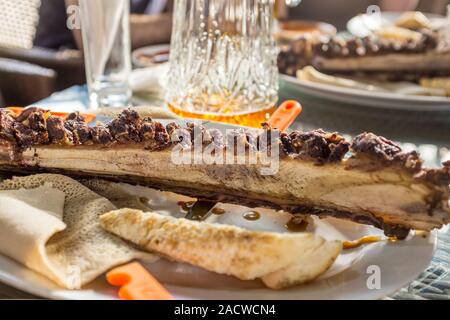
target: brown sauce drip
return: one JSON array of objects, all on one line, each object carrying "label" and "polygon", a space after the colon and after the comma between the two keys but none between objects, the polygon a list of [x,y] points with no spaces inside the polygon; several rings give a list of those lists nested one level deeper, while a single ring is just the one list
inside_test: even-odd
[{"label": "brown sauce drip", "polygon": [[249,211],[243,214],[243,218],[249,221],[256,221],[260,219],[261,218],[261,214],[259,212],[253,211]]},{"label": "brown sauce drip", "polygon": [[139,201],[144,204],[148,204],[150,201],[151,200],[145,197],[139,197]]},{"label": "brown sauce drip", "polygon": [[419,236],[425,239],[429,236],[429,232],[426,231],[416,230],[415,233],[416,236]]},{"label": "brown sauce drip", "polygon": [[221,215],[225,214],[226,211],[224,209],[218,208],[214,208],[210,211],[215,215]]},{"label": "brown sauce drip", "polygon": [[208,214],[213,208],[216,204],[215,202],[207,201],[197,201],[195,202],[179,202],[180,208],[181,206],[182,211],[187,212],[186,219],[194,220],[197,221],[201,221],[206,219],[208,215]]},{"label": "brown sauce drip", "polygon": [[285,226],[286,229],[291,232],[305,232],[309,224],[306,220],[299,221],[294,218],[290,220]]},{"label": "brown sauce drip", "polygon": [[366,236],[354,241],[344,241],[343,244],[343,249],[345,250],[354,249],[366,244],[376,243],[379,242],[383,241],[396,242],[398,239],[395,237],[390,237],[386,239],[384,239],[378,236]]},{"label": "brown sauce drip", "polygon": [[191,201],[193,202],[187,202],[182,201],[178,202],[179,207],[180,205],[181,210],[185,212],[189,212],[191,208],[192,208],[195,203],[195,202]]}]

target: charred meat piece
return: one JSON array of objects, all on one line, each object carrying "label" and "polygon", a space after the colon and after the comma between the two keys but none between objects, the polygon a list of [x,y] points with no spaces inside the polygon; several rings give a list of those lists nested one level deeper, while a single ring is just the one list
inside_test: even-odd
[{"label": "charred meat piece", "polygon": [[155,138],[154,138],[156,142],[158,147],[156,148],[161,150],[166,148],[170,146],[171,142],[171,138],[165,127],[161,123],[155,122]]},{"label": "charred meat piece", "polygon": [[313,159],[318,163],[333,162],[341,161],[342,157],[349,151],[349,143],[342,137],[335,133],[331,134],[327,133],[322,130],[315,130],[310,132],[295,132],[290,135],[290,142],[292,146],[291,151],[297,154],[301,157],[304,156]]},{"label": "charred meat piece", "polygon": [[10,141],[14,141],[14,124],[15,120],[11,113],[5,109],[0,109],[0,140],[3,139]]},{"label": "charred meat piece", "polygon": [[91,142],[92,138],[91,131],[90,127],[85,123],[82,123],[79,122],[75,123],[74,128],[73,135],[74,133],[74,139],[78,144],[82,144],[86,145]]},{"label": "charred meat piece", "polygon": [[156,129],[155,128],[155,123],[149,118],[144,118],[140,126],[140,138],[142,141],[151,140],[155,138]]},{"label": "charred meat piece", "polygon": [[122,113],[108,125],[110,132],[115,140],[123,142],[132,141],[137,142],[141,141],[140,131],[141,121],[139,114],[135,111],[127,109]]},{"label": "charred meat piece", "polygon": [[67,117],[66,120],[70,121],[79,122],[85,122],[85,118],[78,112],[72,112],[74,113],[70,113]]},{"label": "charred meat piece", "polygon": [[107,126],[105,126],[101,124],[98,125],[89,129],[92,137],[92,140],[94,144],[106,145],[111,144],[114,140]]},{"label": "charred meat piece", "polygon": [[375,162],[382,163],[397,163],[404,168],[412,171],[413,172],[419,172],[423,163],[417,152],[413,151],[405,154],[398,145],[391,141],[385,138],[377,136],[372,133],[364,133],[354,138],[353,142],[351,146],[352,149],[358,157],[364,157],[375,160]]},{"label": "charred meat piece", "polygon": [[66,130],[71,134],[72,138],[72,142],[77,145],[88,144],[92,143],[92,139],[91,130],[87,123],[86,124],[85,119],[79,112],[75,112],[68,115],[64,124]]},{"label": "charred meat piece", "polygon": [[73,133],[65,128],[63,119],[62,119],[58,117],[50,116],[47,120],[47,127],[49,139],[50,143],[55,144],[72,144],[73,142]]},{"label": "charred meat piece", "polygon": [[15,122],[13,126],[15,136],[18,148],[27,148],[34,145],[44,144],[48,144],[48,134],[46,122],[47,112],[39,109],[33,108],[28,108],[30,109],[25,109],[23,113],[17,117]]}]

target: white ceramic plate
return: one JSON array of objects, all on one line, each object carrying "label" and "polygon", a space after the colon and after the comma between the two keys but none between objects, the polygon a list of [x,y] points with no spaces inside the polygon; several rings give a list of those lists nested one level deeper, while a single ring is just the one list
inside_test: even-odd
[{"label": "white ceramic plate", "polygon": [[[359,37],[363,37],[368,36],[374,32],[377,29],[388,26],[394,25],[396,20],[404,13],[401,12],[380,12],[382,13],[365,14],[361,14],[354,17],[348,21],[347,26],[347,30],[354,35]],[[430,21],[433,27],[438,28],[443,25],[446,21],[445,17],[436,14],[424,13],[425,15]]]},{"label": "white ceramic plate", "polygon": [[[380,299],[394,292],[413,280],[430,265],[436,244],[436,233],[432,233],[426,238],[411,236],[407,240],[394,243],[381,242],[346,251],[341,254],[331,269],[313,283],[282,291],[267,290],[259,281],[240,281],[231,277],[214,274],[188,265],[161,260],[152,263],[143,261],[144,265],[162,282],[177,299],[236,299],[240,300],[285,299]],[[53,299],[116,299],[116,289],[108,285],[103,276],[81,291],[68,291],[59,288],[50,281],[6,257],[0,255],[0,281],[9,285],[38,296]],[[286,213],[265,209],[257,209],[261,214],[261,219],[256,222],[244,220],[241,216],[249,209],[239,206],[218,204],[228,213],[218,216],[213,215],[207,220],[211,222],[237,225],[248,229],[278,232],[289,232],[284,226],[292,217]],[[329,218],[324,220],[314,219],[314,223],[307,228],[328,239],[353,240],[369,235],[382,235],[381,231],[371,227]],[[131,194],[149,199],[148,208],[163,214],[170,214],[178,217],[184,215],[177,202],[187,198],[169,193],[164,193],[146,188],[121,185]],[[377,289],[369,289],[367,285],[370,270],[379,270],[381,287]]]},{"label": "white ceramic plate", "polygon": [[396,93],[373,92],[366,90],[346,88],[325,84],[321,84],[297,79],[297,78],[285,75],[281,75],[281,81],[297,90],[299,95],[306,94],[316,97],[354,105],[398,110],[421,111],[446,111],[450,112],[450,98],[445,97],[417,96],[404,95]]}]

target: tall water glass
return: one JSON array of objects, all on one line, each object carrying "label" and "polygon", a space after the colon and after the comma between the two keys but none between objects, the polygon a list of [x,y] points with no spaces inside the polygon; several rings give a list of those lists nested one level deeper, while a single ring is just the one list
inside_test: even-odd
[{"label": "tall water glass", "polygon": [[80,0],[80,10],[87,81],[88,85],[91,107],[123,107],[130,103],[131,91],[129,84],[129,77],[131,70],[129,17],[130,9],[129,0]]},{"label": "tall water glass", "polygon": [[179,115],[241,124],[258,126],[275,106],[278,99],[278,86],[277,51],[272,33],[274,0],[175,0],[174,17],[167,94],[167,101],[171,110]]}]

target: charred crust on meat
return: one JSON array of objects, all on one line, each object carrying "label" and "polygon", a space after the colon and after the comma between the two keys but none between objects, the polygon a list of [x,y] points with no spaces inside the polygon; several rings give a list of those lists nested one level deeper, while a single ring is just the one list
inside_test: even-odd
[{"label": "charred crust on meat", "polygon": [[[37,112],[31,112],[29,116],[27,120],[28,120],[28,127],[33,130],[40,132],[45,132],[46,130],[46,121],[45,116],[43,112]],[[25,121],[22,122],[25,123]]]},{"label": "charred crust on meat", "polygon": [[85,122],[85,118],[78,112],[72,112],[67,116],[66,120],[78,122],[82,122],[83,123]]},{"label": "charred crust on meat", "polygon": [[410,229],[402,226],[398,225],[387,224],[383,223],[382,228],[386,236],[390,237],[394,237],[399,240],[403,240],[406,239],[410,232]]},{"label": "charred crust on meat", "polygon": [[35,107],[27,107],[29,108],[25,108],[21,113],[21,114],[16,117],[15,120],[19,122],[23,122],[27,120],[29,117],[31,113],[37,112],[41,112],[45,113],[46,111],[42,109]]},{"label": "charred crust on meat", "polygon": [[400,240],[404,239],[409,235],[410,229],[403,227],[399,225],[394,225],[386,223],[380,218],[378,218],[370,214],[357,214],[345,211],[305,206],[298,206],[293,208],[283,208],[286,210],[293,213],[294,215],[303,216],[315,215],[322,218],[331,217],[342,219],[350,220],[354,222],[362,224],[371,225],[375,227],[384,231],[385,235],[391,237],[395,237]]},{"label": "charred crust on meat", "polygon": [[[419,158],[419,154],[415,151],[406,153],[395,143],[383,137],[370,133],[364,133],[354,138],[351,145],[351,149],[354,154],[353,158],[358,160],[362,159],[363,161],[372,160],[377,164],[386,166],[387,165],[398,165],[413,173],[421,172],[423,161]],[[352,162],[354,163],[358,166],[357,162]]]},{"label": "charred crust on meat", "polygon": [[89,129],[92,137],[92,140],[94,144],[107,145],[112,144],[114,140],[109,130],[106,126],[102,124],[99,124]]},{"label": "charred crust on meat", "polygon": [[61,118],[52,116],[47,119],[47,128],[49,137],[49,141],[52,143],[58,143],[56,144],[63,142],[65,139],[66,134],[67,130],[64,126],[64,122]]},{"label": "charred crust on meat", "polygon": [[0,109],[0,139],[4,139],[9,141],[13,141],[15,140],[14,133],[14,124],[15,120],[11,113],[5,109]]},{"label": "charred crust on meat", "polygon": [[364,133],[355,137],[352,142],[351,149],[356,153],[368,154],[381,160],[392,160],[395,156],[401,152],[401,147],[389,140],[371,133]]},{"label": "charred crust on meat", "polygon": [[64,125],[64,120],[59,117],[50,116],[47,120],[47,129],[49,138],[49,142],[53,144],[69,145],[69,144],[73,143],[73,135]]},{"label": "charred crust on meat", "polygon": [[13,127],[18,149],[21,150],[25,148],[30,147],[34,145],[39,143],[39,134],[35,131],[26,126],[22,123],[20,122],[16,122]]},{"label": "charred crust on meat", "polygon": [[151,118],[147,117],[145,117],[144,119],[143,117],[141,124],[140,123],[139,133],[141,141],[145,141],[154,140],[156,131],[155,128],[155,124]]},{"label": "charred crust on meat", "polygon": [[424,169],[422,173],[419,177],[434,184],[445,186],[446,186],[450,185],[450,161],[448,161],[443,163],[443,168],[439,169]]},{"label": "charred crust on meat", "polygon": [[160,123],[159,122],[155,122],[155,138],[154,138],[157,144],[156,148],[153,149],[158,150],[163,150],[171,145],[171,138],[167,131],[166,127]]},{"label": "charred crust on meat", "polygon": [[18,150],[22,149],[27,148],[34,145],[47,144],[48,142],[48,133],[46,123],[46,116],[47,112],[39,109],[33,108],[28,108],[20,115],[16,118],[13,127],[14,134]]},{"label": "charred crust on meat", "polygon": [[199,124],[195,123],[187,123],[186,127],[190,135],[191,143],[194,144],[208,145],[212,143],[213,142],[213,138],[208,130],[203,126]]},{"label": "charred crust on meat", "polygon": [[308,158],[314,160],[319,165],[330,163],[340,162],[342,160],[349,150],[349,144],[343,137],[336,133],[328,133],[320,129],[307,132],[294,132],[289,135],[283,134],[281,136],[281,140],[284,152],[288,154],[293,154],[300,158]]},{"label": "charred crust on meat", "polygon": [[113,138],[119,142],[125,143],[130,141],[137,142],[141,142],[140,128],[141,124],[141,119],[139,115],[136,111],[129,109],[125,109],[119,116],[109,123],[108,127]]},{"label": "charred crust on meat", "polygon": [[170,135],[174,134],[177,130],[181,129],[181,126],[178,124],[174,122],[171,123],[170,123],[166,126],[166,130],[169,135]]},{"label": "charred crust on meat", "polygon": [[75,122],[73,132],[74,142],[75,140],[76,144],[83,145],[87,145],[92,143],[92,139],[90,127],[85,123],[83,122]]},{"label": "charred crust on meat", "polygon": [[85,123],[85,119],[78,113],[72,113],[67,117],[65,123],[64,121],[64,126],[67,131],[70,132],[71,142],[76,145],[85,145],[92,144],[92,139],[90,127]]}]

